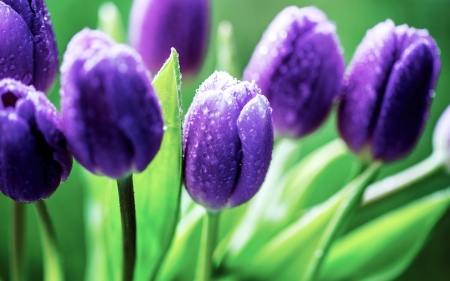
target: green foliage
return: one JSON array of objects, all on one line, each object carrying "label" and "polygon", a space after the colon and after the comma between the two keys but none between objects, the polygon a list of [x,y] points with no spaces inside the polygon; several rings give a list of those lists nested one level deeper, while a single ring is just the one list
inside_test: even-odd
[{"label": "green foliage", "polygon": [[326,260],[320,279],[324,281],[339,280],[392,280],[404,271],[423,246],[432,229],[448,208],[450,201],[450,189],[436,192],[421,199],[415,201],[402,208],[388,213],[354,230],[338,240],[333,246]]},{"label": "green foliage", "polygon": [[[174,234],[178,219],[181,183],[181,144],[181,107],[180,76],[177,52],[173,48],[171,55],[153,81],[153,85],[162,103],[162,108],[166,130],[163,137],[161,148],[155,158],[144,172],[133,176],[136,203],[137,233],[137,260],[135,274],[135,280],[149,280],[159,266],[168,248]],[[99,177],[86,173],[86,223],[88,254],[87,280],[119,280],[121,267],[121,235],[120,216],[119,212],[118,197],[114,181],[103,177]]]},{"label": "green foliage", "polygon": [[280,280],[291,280],[292,276],[296,276],[300,280],[311,280],[315,277],[316,271],[321,261],[326,253],[330,243],[337,233],[353,213],[360,201],[362,193],[370,182],[371,182],[378,171],[380,164],[375,162],[362,174],[350,183],[343,189],[325,202],[313,208],[304,215],[297,221],[286,228],[262,248],[254,259],[250,260],[248,268],[258,273],[258,275],[264,278],[271,277]]}]

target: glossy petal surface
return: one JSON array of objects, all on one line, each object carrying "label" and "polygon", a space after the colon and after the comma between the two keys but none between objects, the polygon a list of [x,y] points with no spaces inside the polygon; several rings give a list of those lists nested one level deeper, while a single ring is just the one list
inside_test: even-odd
[{"label": "glossy petal surface", "polygon": [[340,133],[342,137],[350,148],[355,152],[359,151],[366,143],[371,136],[372,131],[375,125],[381,105],[381,100],[384,93],[391,69],[395,61],[395,53],[396,47],[393,35],[395,24],[391,21],[386,21],[377,25],[372,29],[367,32],[363,40],[357,49],[350,65],[347,71],[347,76],[344,81],[343,90],[343,96],[338,111],[338,125]]},{"label": "glossy petal surface", "polygon": [[411,151],[417,142],[428,117],[428,109],[431,103],[432,98],[433,68],[433,55],[427,42],[420,40],[411,46],[404,52],[402,57],[394,66],[388,84],[376,127],[375,126],[372,141],[374,158],[386,161],[391,161],[403,156]]},{"label": "glossy petal surface", "polygon": [[65,55],[62,71],[62,104],[63,121],[70,146],[75,156],[80,163],[93,173],[102,174],[115,178],[120,178],[133,171],[139,172],[145,169],[156,154],[162,141],[163,127],[161,112],[156,95],[150,83],[150,79],[140,58],[134,51],[124,45],[115,44],[105,35],[98,31],[83,30],[72,40]]},{"label": "glossy petal surface", "polygon": [[271,109],[266,98],[259,94],[260,90],[254,82],[241,82],[224,72],[215,72],[201,85],[186,116],[183,135],[184,167],[184,179],[187,190],[195,201],[209,209],[218,210],[228,207],[232,207],[245,203],[257,192],[265,177],[270,162],[273,145],[273,129]]},{"label": "glossy petal surface", "polygon": [[24,83],[28,85],[32,82],[32,76],[34,72],[33,61],[33,53],[34,49],[33,42],[33,37],[26,23],[19,14],[18,14],[10,7],[0,1],[0,32],[1,36],[0,53],[0,79],[7,78],[12,78],[16,80],[20,80]]},{"label": "glossy petal surface", "polygon": [[[32,60],[27,60],[23,59],[26,63],[33,62],[33,72],[31,77],[26,73],[28,76],[20,78],[26,85],[33,84],[38,91],[48,91],[54,80],[57,74],[59,57],[54,33],[49,13],[45,4],[44,0],[1,0],[4,4],[12,8],[25,22],[32,36],[30,41],[33,45],[33,51]],[[19,49],[21,45],[17,45],[16,48]]]},{"label": "glossy petal surface", "polygon": [[310,133],[319,127],[328,115],[333,101],[338,92],[344,68],[344,64],[339,43],[334,25],[328,20],[323,12],[314,7],[298,8],[293,6],[285,9],[277,15],[270,25],[256,48],[244,73],[244,79],[249,81],[254,80],[260,87],[262,92],[269,100],[273,109],[274,127],[279,134],[295,137],[301,137]]},{"label": "glossy petal surface", "polygon": [[401,158],[410,152],[418,141],[428,117],[428,112],[441,65],[437,46],[426,30],[419,30],[403,25],[396,27],[390,19],[368,31],[362,42],[358,47],[348,71],[343,87],[343,97],[339,106],[338,115],[339,132],[348,145],[355,153],[360,154],[365,160],[376,159],[388,162]]},{"label": "glossy petal surface", "polygon": [[237,124],[240,139],[242,146],[242,157],[240,174],[235,187],[229,201],[229,207],[238,206],[248,201],[256,194],[263,182],[269,166],[273,149],[274,137],[271,110],[269,103],[263,95],[258,95],[248,102],[243,109],[239,117]]},{"label": "glossy petal surface", "polygon": [[28,87],[15,80],[3,79],[0,83],[1,106],[0,111],[0,191],[14,200],[27,203],[32,202],[49,197],[68,176],[72,167],[72,158],[67,146],[65,138],[60,129],[60,118],[55,108],[47,99],[43,93],[36,92],[33,87]]},{"label": "glossy petal surface", "polygon": [[236,125],[240,111],[237,102],[231,95],[218,91],[210,91],[202,93],[197,97],[196,101],[191,107],[186,118],[186,122],[190,124],[184,132],[184,140],[186,147],[184,152],[185,156],[185,182],[191,196],[199,203],[213,209],[220,209],[224,207],[228,201],[235,184],[236,179],[239,174],[241,143],[238,134],[238,129]]}]

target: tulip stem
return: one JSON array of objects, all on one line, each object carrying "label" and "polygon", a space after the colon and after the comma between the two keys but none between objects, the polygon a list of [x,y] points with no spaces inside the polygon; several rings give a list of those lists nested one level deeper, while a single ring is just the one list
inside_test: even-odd
[{"label": "tulip stem", "polygon": [[352,181],[364,171],[369,165],[366,163],[358,159],[354,159],[354,160],[351,167],[349,176],[347,180],[347,183],[349,183]]},{"label": "tulip stem", "polygon": [[123,257],[123,281],[132,281],[133,279],[136,257],[136,219],[135,204],[132,174],[121,179],[117,180],[122,225]]},{"label": "tulip stem", "polygon": [[433,175],[444,168],[444,158],[438,154],[432,154],[430,157],[399,173],[386,178],[381,181],[375,183],[368,187],[364,195],[363,206],[369,205],[378,201],[394,193],[407,188],[415,183]]},{"label": "tulip stem", "polygon": [[24,281],[24,262],[25,228],[25,208],[24,204],[14,201],[13,200],[12,221],[12,235],[11,268],[11,280],[16,281]]},{"label": "tulip stem", "polygon": [[56,233],[53,226],[45,201],[41,200],[35,203],[35,207],[38,217],[41,234],[42,248],[44,264],[44,280],[49,281],[57,281],[64,280],[64,276],[59,248],[56,237]]},{"label": "tulip stem", "polygon": [[216,246],[220,212],[213,212],[206,210],[203,222],[202,237],[200,249],[197,266],[196,276],[195,281],[209,281],[213,270],[213,262],[212,264],[213,253]]}]

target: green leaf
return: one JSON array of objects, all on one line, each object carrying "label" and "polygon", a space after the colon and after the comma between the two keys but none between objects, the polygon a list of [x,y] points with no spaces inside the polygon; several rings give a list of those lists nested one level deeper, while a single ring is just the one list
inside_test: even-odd
[{"label": "green leaf", "polygon": [[205,208],[198,205],[195,205],[189,213],[185,214],[178,225],[174,241],[166,257],[159,273],[156,279],[161,281],[168,280],[193,280],[199,252],[202,226],[202,219],[205,212]]},{"label": "green leaf", "polygon": [[422,248],[434,226],[447,210],[450,202],[450,187],[415,201],[399,209],[390,212],[356,229],[337,240],[332,247],[324,265],[320,280],[392,280],[403,272]]},{"label": "green leaf", "polygon": [[330,243],[345,222],[352,216],[360,202],[361,197],[364,190],[374,177],[379,169],[380,163],[374,163],[362,174],[346,186],[346,187],[322,204],[313,208],[305,214],[297,221],[293,223],[259,250],[258,254],[249,262],[247,267],[241,270],[250,269],[250,272],[243,272],[244,275],[255,275],[274,280],[291,280],[293,275],[299,280],[309,280],[313,279],[322,259],[326,253]]},{"label": "green leaf", "polygon": [[126,43],[126,38],[125,29],[121,17],[120,12],[114,3],[110,2],[106,2],[101,5],[98,11],[98,27],[114,39],[117,43]]},{"label": "green leaf", "polygon": [[[160,150],[146,170],[133,176],[136,206],[137,230],[137,259],[135,271],[135,280],[149,280],[156,272],[172,240],[178,220],[180,200],[182,160],[181,101],[180,87],[181,85],[178,58],[177,52],[173,48],[171,55],[153,81],[153,85],[162,103],[161,105],[165,123],[165,131]],[[86,173],[87,184],[86,193],[86,223],[88,255],[87,280],[117,280],[121,275],[121,244],[121,229],[119,207],[116,182],[104,177],[99,177]]]},{"label": "green leaf", "polygon": [[[261,248],[269,241],[291,223],[297,220],[305,209],[320,202],[324,201],[341,188],[346,177],[345,172],[335,176],[333,182],[326,185],[319,185],[315,183],[321,183],[323,178],[329,179],[331,168],[337,168],[335,164],[343,165],[340,160],[345,156],[347,151],[346,146],[339,140],[335,140],[315,151],[293,167],[286,173],[277,173],[270,182],[264,183],[262,194],[252,199],[249,210],[238,228],[234,233],[227,247],[226,262],[226,267],[237,268],[245,266],[249,260],[253,259],[256,251]],[[314,192],[321,193],[321,197],[313,197]]]},{"label": "green leaf", "polygon": [[164,255],[167,251],[174,235],[177,223],[178,223],[182,176],[182,131],[181,84],[178,57],[177,52],[172,48],[171,55],[153,81],[153,85],[161,101],[165,125],[165,130],[161,147],[155,158],[144,172],[134,176],[135,192],[137,213],[138,237],[137,243],[138,247],[137,261],[135,275],[135,280],[148,280],[160,264]]},{"label": "green leaf", "polygon": [[241,76],[241,71],[239,71],[238,66],[237,51],[234,39],[233,30],[232,24],[228,21],[222,21],[218,24],[217,39],[217,62],[216,69],[219,70],[228,72],[232,76],[238,78]]}]

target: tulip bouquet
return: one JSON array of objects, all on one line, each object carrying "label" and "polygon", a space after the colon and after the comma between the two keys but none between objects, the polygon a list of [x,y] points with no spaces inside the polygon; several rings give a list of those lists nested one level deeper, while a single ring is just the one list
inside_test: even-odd
[{"label": "tulip bouquet", "polygon": [[[60,114],[47,96],[58,73],[59,56],[50,15],[44,0],[0,0],[0,156],[0,191],[12,201],[11,240],[1,239],[11,247],[8,257],[9,273],[0,266],[0,280],[137,280],[288,280],[395,280],[408,269],[446,213],[450,204],[448,182],[424,193],[419,191],[440,175],[445,178],[450,159],[450,107],[442,115],[434,131],[432,154],[421,162],[387,176],[382,173],[386,166],[407,156],[414,150],[426,125],[441,70],[441,55],[437,42],[427,30],[396,24],[389,19],[375,25],[366,32],[347,67],[335,24],[320,8],[290,6],[280,10],[263,33],[243,72],[239,71],[237,47],[232,23],[225,21],[218,24],[215,48],[210,47],[213,0],[133,0],[127,38],[119,10],[112,2],[101,6],[98,16],[98,30],[84,28],[74,35],[64,50],[60,72]],[[49,211],[46,203],[61,183],[77,178],[83,190],[82,205],[70,206],[84,214],[84,242],[72,240],[73,248],[85,254],[82,268],[73,276],[67,273],[68,258],[60,247],[59,225],[52,222],[55,213],[67,211],[63,205]],[[25,217],[27,204],[34,204],[40,229],[43,277],[28,273]],[[313,140],[335,108],[338,138],[308,149],[308,140]],[[216,65],[199,84],[207,50],[216,57]],[[189,87],[197,88],[191,103],[182,100]]]}]

